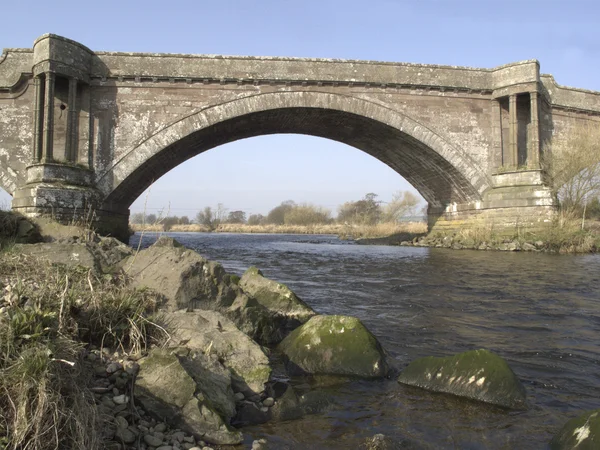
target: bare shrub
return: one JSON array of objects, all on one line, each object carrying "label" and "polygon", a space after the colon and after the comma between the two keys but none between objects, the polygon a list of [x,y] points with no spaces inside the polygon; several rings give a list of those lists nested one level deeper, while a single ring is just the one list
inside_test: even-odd
[{"label": "bare shrub", "polygon": [[554,137],[546,146],[542,160],[542,164],[551,186],[559,201],[561,213],[568,218],[585,214],[585,207],[592,199],[600,196],[600,124],[578,124],[560,135]]}]

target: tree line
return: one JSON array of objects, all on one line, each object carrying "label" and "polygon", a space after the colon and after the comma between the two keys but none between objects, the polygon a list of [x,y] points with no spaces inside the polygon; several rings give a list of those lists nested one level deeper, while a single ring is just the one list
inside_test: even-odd
[{"label": "tree line", "polygon": [[420,201],[418,196],[409,191],[401,191],[394,194],[391,201],[387,203],[378,200],[378,195],[374,193],[367,193],[362,199],[346,202],[339,207],[335,219],[329,209],[307,203],[299,204],[291,200],[287,200],[270,210],[266,216],[261,214],[251,214],[247,216],[246,212],[239,210],[229,211],[221,202],[215,207],[207,206],[197,213],[193,221],[187,216],[173,216],[161,217],[155,214],[133,213],[130,220],[132,224],[162,224],[164,229],[169,229],[174,225],[187,225],[193,223],[205,226],[212,231],[222,224],[277,225],[302,225],[306,226],[336,223],[342,223],[356,225],[373,225],[384,222],[399,222],[417,214]]}]

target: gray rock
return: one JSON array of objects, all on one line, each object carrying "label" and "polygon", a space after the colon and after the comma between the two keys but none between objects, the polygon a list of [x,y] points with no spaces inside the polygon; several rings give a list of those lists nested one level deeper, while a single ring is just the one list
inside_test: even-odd
[{"label": "gray rock", "polygon": [[275,402],[273,398],[271,397],[267,397],[269,398],[264,399],[262,403],[264,407],[271,407],[273,406]]},{"label": "gray rock", "polygon": [[184,352],[185,356],[178,357],[167,350],[155,349],[144,359],[140,361],[140,371],[137,378],[136,389],[137,398],[146,411],[168,420],[174,427],[178,427],[216,444],[231,445],[241,442],[242,434],[232,430],[226,425],[235,412],[235,402],[231,388],[229,371],[214,360],[201,353],[192,353]]},{"label": "gray rock", "polygon": [[240,280],[239,285],[246,294],[250,297],[256,299],[259,303],[272,312],[282,315],[288,318],[297,320],[301,323],[303,323],[316,314],[308,305],[301,300],[285,285],[264,277],[261,271],[255,267],[250,267],[243,275]]},{"label": "gray rock", "polygon": [[172,336],[172,342],[177,343],[185,342],[186,347],[195,350],[209,350],[210,354],[217,355],[222,364],[229,369],[231,373],[234,390],[246,393],[262,393],[269,378],[271,371],[268,358],[260,346],[253,341],[244,333],[238,329],[232,321],[217,311],[205,311],[188,312],[180,311],[167,315],[166,319],[175,331]]},{"label": "gray rock", "polygon": [[235,445],[241,443],[243,439],[242,433],[236,430],[230,429],[217,412],[207,403],[203,402],[196,398],[192,398],[183,409],[183,420],[188,429],[195,430],[201,430],[203,440],[214,444],[227,445]]},{"label": "gray rock", "polygon": [[194,251],[186,249],[171,238],[161,237],[154,245],[122,261],[120,265],[131,278],[131,282],[134,286],[151,288],[165,296],[167,303],[166,307],[172,311],[180,309],[193,309],[199,307],[206,309],[214,309],[225,308],[231,305],[237,294],[237,287],[233,287],[227,281],[227,275],[220,264],[207,260]]},{"label": "gray rock", "polygon": [[487,350],[483,349],[458,354],[454,356],[441,358],[431,357],[420,358],[414,361],[402,371],[398,379],[400,383],[416,386],[432,391],[448,393],[481,401],[512,409],[526,409],[526,394],[523,386],[508,365],[502,358]]}]

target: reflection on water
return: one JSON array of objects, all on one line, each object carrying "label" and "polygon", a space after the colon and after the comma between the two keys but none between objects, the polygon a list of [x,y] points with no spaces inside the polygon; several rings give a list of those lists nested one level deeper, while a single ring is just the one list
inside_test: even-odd
[{"label": "reflection on water", "polygon": [[[429,355],[443,356],[475,348],[488,348],[506,358],[527,389],[530,408],[527,412],[513,413],[481,404],[399,385],[395,380],[354,383],[327,389],[335,404],[326,411],[297,421],[269,424],[243,429],[248,443],[262,436],[281,449],[339,449],[358,448],[364,437],[382,433],[408,448],[443,449],[542,449],[566,420],[585,410],[600,408],[600,351],[597,339],[600,334],[600,255],[567,256],[527,253],[486,252],[404,247],[360,246],[328,236],[258,235],[185,233],[168,233],[187,247],[195,249],[207,258],[221,262],[228,271],[240,274],[251,265],[257,265],[266,276],[287,284],[319,313],[356,315],[370,328],[400,367],[418,357]],[[142,242],[145,247],[155,240],[156,235],[145,235]],[[133,236],[132,244],[137,245],[140,236]]]}]

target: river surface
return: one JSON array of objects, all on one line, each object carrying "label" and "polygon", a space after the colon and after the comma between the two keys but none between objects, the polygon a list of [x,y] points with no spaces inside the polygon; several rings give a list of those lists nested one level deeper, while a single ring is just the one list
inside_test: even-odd
[{"label": "river surface", "polygon": [[[567,420],[586,410],[600,408],[600,255],[567,256],[536,253],[492,252],[404,247],[364,246],[339,240],[333,236],[165,233],[209,259],[219,261],[227,271],[241,275],[251,264],[259,267],[265,276],[287,284],[318,313],[357,316],[373,332],[400,368],[416,358],[429,355],[444,356],[472,349],[487,348],[504,357],[525,386],[530,407],[527,412],[512,412],[480,403],[400,385],[395,380],[361,381],[323,389],[332,402],[327,410],[298,420],[243,428],[246,446],[264,436],[276,449],[359,449],[367,437],[381,432],[403,448],[422,449],[546,449],[551,438]],[[156,239],[156,234],[145,234],[141,244],[146,247]],[[140,235],[133,235],[130,245],[137,246]]]}]

